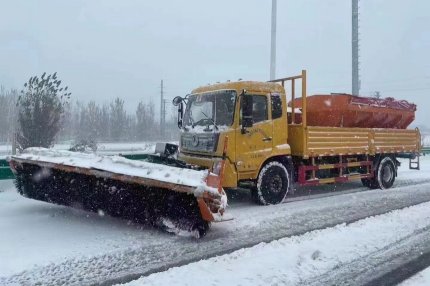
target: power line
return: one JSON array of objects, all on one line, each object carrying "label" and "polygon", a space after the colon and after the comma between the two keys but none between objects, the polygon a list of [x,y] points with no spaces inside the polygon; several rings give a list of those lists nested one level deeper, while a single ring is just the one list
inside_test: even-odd
[{"label": "power line", "polygon": [[430,79],[430,77],[425,76],[423,77],[412,77],[408,78],[394,79],[385,80],[375,81],[366,81],[366,83],[374,84],[379,83],[383,84],[390,83],[395,83],[410,82],[416,80],[423,80]]},{"label": "power line", "polygon": [[430,86],[428,87],[424,87],[412,88],[396,89],[386,90],[382,89],[383,92],[392,92],[409,91],[417,91],[426,90],[430,90]]},{"label": "power line", "polygon": [[[425,81],[426,84],[428,82],[427,81],[430,77],[424,76],[420,76],[422,77],[416,76],[418,77],[413,77],[397,79],[392,79],[373,81],[365,81],[365,86],[374,86],[378,88],[380,88],[389,85],[387,86],[392,86],[398,84],[402,84],[409,83],[413,84],[417,81]],[[312,87],[315,89],[319,89],[338,88],[348,88],[348,84],[336,84],[332,85],[328,85]]]}]

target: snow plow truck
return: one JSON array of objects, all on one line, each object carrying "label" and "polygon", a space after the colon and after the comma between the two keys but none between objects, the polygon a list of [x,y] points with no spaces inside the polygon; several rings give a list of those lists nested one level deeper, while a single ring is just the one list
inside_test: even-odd
[{"label": "snow plow truck", "polygon": [[410,169],[419,169],[419,158],[421,141],[419,129],[405,129],[414,119],[416,106],[405,101],[374,99],[342,94],[306,96],[306,70],[299,75],[266,82],[244,81],[220,83],[197,88],[185,97],[177,97],[172,101],[178,108],[179,146],[169,144],[157,145],[157,154],[142,156],[138,162],[115,156],[111,157],[34,148],[10,158],[10,166],[15,174],[18,191],[26,197],[71,206],[76,206],[93,211],[102,211],[108,214],[160,226],[184,229],[194,232],[199,238],[206,233],[211,222],[222,221],[227,202],[225,191],[241,187],[249,188],[253,198],[259,204],[265,205],[282,203],[288,193],[292,193],[296,185],[307,186],[361,180],[364,186],[373,189],[387,189],[392,187],[400,164],[397,158],[408,158]]}]

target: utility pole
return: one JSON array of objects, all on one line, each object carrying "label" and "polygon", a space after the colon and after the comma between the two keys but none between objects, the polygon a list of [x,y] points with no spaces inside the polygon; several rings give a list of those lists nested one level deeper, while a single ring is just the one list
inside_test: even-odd
[{"label": "utility pole", "polygon": [[276,28],[277,4],[277,0],[272,0],[272,5],[271,26],[271,44],[270,65],[270,80],[274,80],[276,76]]},{"label": "utility pole", "polygon": [[358,4],[359,0],[352,0],[352,95],[359,95],[360,91],[360,85],[359,64],[359,8]]},{"label": "utility pole", "polygon": [[166,109],[167,104],[169,100],[168,99],[164,99],[163,104],[163,123],[165,126],[167,112]]},{"label": "utility pole", "polygon": [[166,116],[167,114],[166,107],[169,101],[168,99],[164,99],[163,102],[163,128],[166,129]]},{"label": "utility pole", "polygon": [[161,84],[160,88],[161,93],[159,94],[161,95],[160,102],[160,134],[162,138],[164,134],[164,116],[165,112],[164,110],[165,106],[164,99],[164,92],[163,88],[164,88],[163,84],[163,80],[161,80]]}]

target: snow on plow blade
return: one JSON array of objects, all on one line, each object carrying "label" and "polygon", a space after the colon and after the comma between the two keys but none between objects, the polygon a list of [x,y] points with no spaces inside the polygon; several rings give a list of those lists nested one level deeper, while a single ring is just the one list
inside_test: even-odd
[{"label": "snow on plow blade", "polygon": [[26,197],[47,202],[80,208],[143,223],[165,228],[169,231],[185,230],[190,232],[197,237],[205,235],[211,221],[221,221],[227,202],[226,196],[220,185],[221,176],[205,171],[200,171],[126,159],[118,156],[101,156],[64,151],[56,151],[40,148],[30,148],[20,155],[11,157],[8,162],[16,176],[16,184],[18,192]]}]

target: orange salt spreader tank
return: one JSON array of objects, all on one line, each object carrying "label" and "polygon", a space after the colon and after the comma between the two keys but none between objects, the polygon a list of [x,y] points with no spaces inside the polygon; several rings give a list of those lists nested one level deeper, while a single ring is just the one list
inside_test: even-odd
[{"label": "orange salt spreader tank", "polygon": [[[396,100],[393,98],[387,98],[383,99],[377,98],[355,96],[348,94],[331,94],[327,95],[314,95],[307,97],[307,124],[311,126],[340,127],[375,128],[384,128],[405,129],[414,121],[415,117],[416,105],[403,100]],[[302,101],[300,97],[294,100],[295,108],[301,108]]]}]

